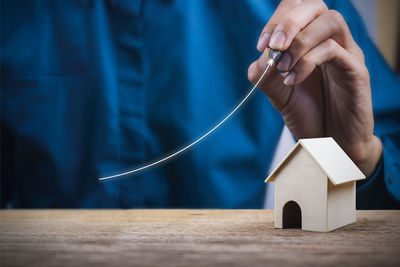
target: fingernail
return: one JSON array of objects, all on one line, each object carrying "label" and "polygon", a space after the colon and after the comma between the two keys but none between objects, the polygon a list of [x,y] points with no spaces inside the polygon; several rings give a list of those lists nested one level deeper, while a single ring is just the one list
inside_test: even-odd
[{"label": "fingernail", "polygon": [[265,49],[268,45],[269,40],[271,36],[271,34],[267,32],[264,32],[261,36],[257,44],[257,50],[261,52],[265,50]]},{"label": "fingernail", "polygon": [[289,72],[284,71],[280,71],[279,74],[283,77],[284,77],[288,76]]},{"label": "fingernail", "polygon": [[282,50],[283,50],[283,46],[286,38],[285,34],[281,31],[275,31],[272,35],[269,43],[269,47],[273,49]]},{"label": "fingernail", "polygon": [[284,83],[286,86],[290,86],[294,84],[296,78],[296,74],[293,70],[291,73],[290,71],[290,74],[285,78]]},{"label": "fingernail", "polygon": [[277,66],[277,67],[279,70],[288,71],[291,64],[292,59],[290,53],[286,52],[283,56],[281,60],[279,62]]}]

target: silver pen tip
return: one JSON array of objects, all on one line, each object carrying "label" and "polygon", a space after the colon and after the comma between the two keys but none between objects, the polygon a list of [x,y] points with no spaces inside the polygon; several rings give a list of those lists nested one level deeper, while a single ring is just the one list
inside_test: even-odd
[{"label": "silver pen tip", "polygon": [[271,49],[270,52],[270,59],[271,59],[276,62],[278,62],[281,58],[283,55],[283,51],[275,50]]}]

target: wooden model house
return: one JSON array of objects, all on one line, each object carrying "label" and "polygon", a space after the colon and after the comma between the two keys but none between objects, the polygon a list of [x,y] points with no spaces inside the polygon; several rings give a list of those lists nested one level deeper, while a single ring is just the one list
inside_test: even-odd
[{"label": "wooden model house", "polygon": [[275,228],[300,228],[304,230],[327,232],[352,223],[356,221],[356,205],[355,180],[364,180],[365,176],[332,138],[316,138],[312,139],[301,139],[284,159],[267,178],[265,182],[275,182]]}]

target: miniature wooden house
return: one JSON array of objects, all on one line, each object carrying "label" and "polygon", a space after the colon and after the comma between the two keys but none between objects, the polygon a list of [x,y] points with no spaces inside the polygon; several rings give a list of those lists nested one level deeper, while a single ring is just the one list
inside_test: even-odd
[{"label": "miniature wooden house", "polygon": [[356,221],[356,210],[355,180],[365,179],[364,175],[333,139],[329,138],[300,139],[296,145],[268,177],[265,182],[275,182],[275,228],[300,228],[304,230],[327,232],[352,223]]}]

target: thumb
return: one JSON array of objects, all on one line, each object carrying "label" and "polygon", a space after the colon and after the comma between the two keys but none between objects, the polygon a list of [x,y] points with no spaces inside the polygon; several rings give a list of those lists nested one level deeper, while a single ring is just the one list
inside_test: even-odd
[{"label": "thumb", "polygon": [[[288,101],[293,87],[286,87],[283,82],[284,78],[276,67],[276,63],[277,62],[273,61],[272,65],[261,81],[259,82],[258,87],[263,93],[267,95],[274,108],[281,111]],[[268,66],[270,59],[270,49],[265,49],[262,55],[248,67],[248,78],[251,83],[256,84],[262,75],[265,70]]]}]

